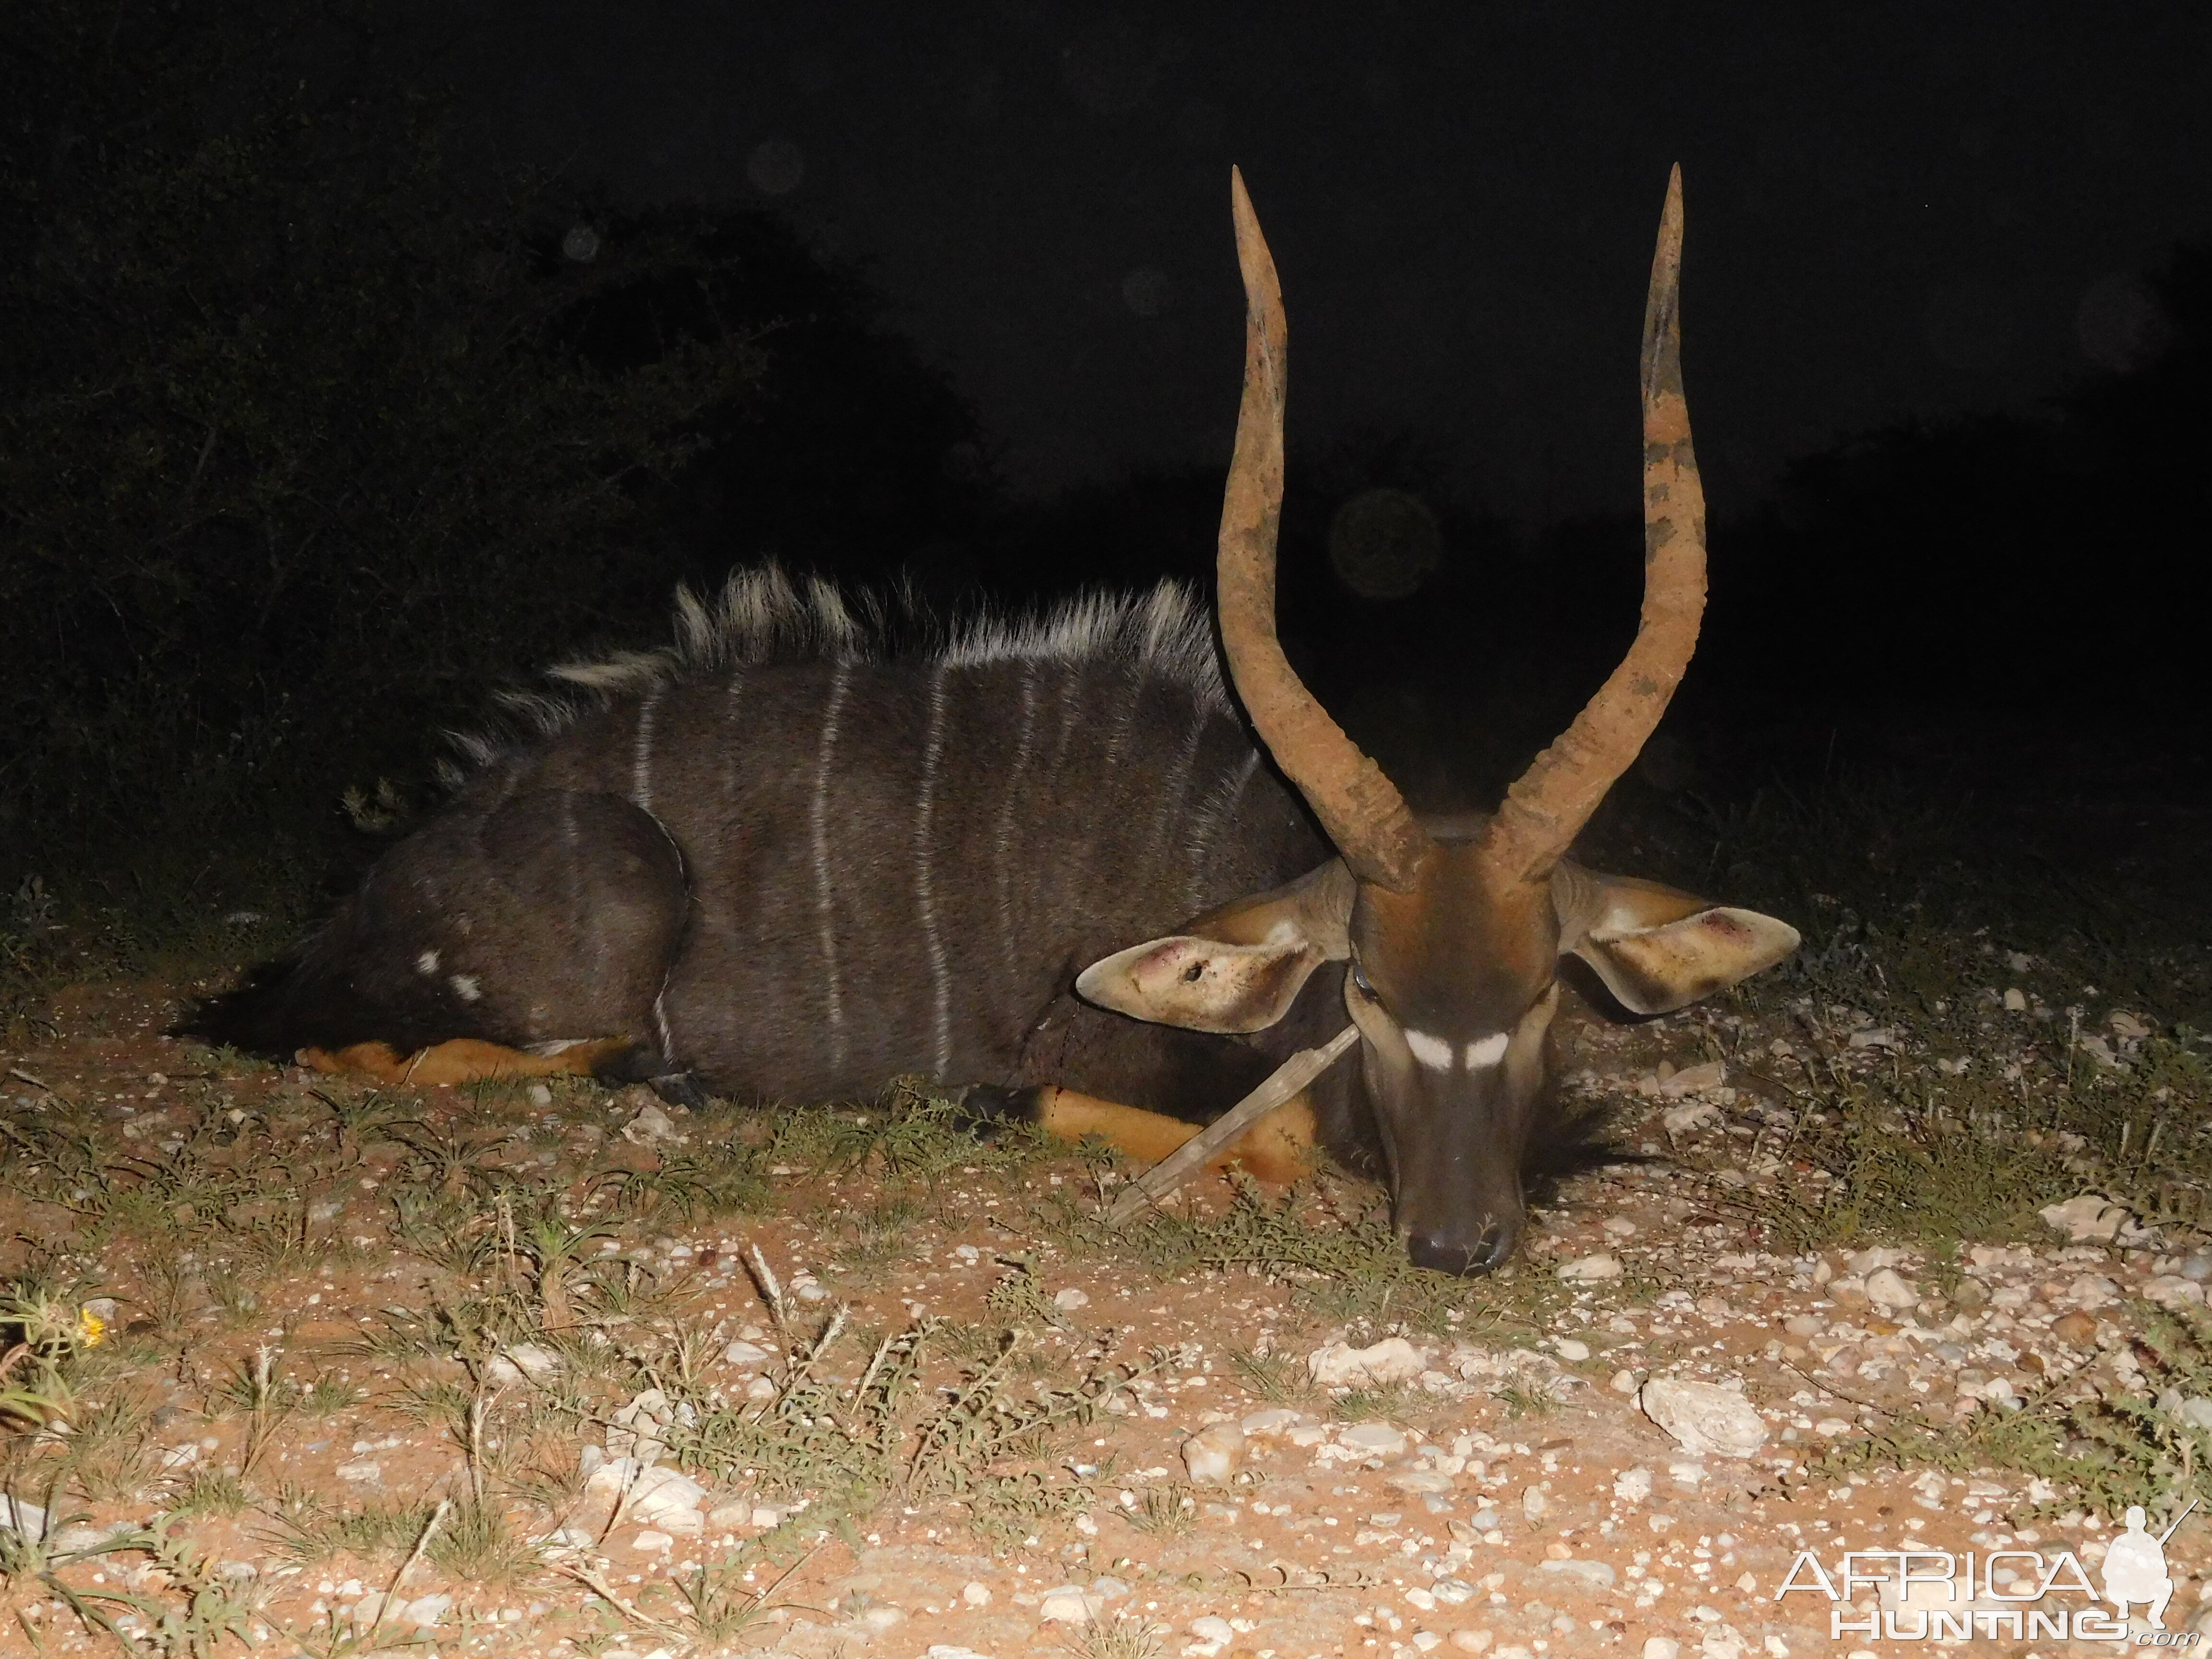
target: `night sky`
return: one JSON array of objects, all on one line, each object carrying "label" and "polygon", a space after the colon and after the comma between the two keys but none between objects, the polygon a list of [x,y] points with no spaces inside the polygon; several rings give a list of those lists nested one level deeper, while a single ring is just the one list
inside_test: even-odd
[{"label": "night sky", "polygon": [[1294,447],[1411,431],[1433,445],[1455,488],[1523,520],[1634,505],[1635,363],[1644,283],[1668,162],[1686,167],[1686,350],[1692,407],[1717,511],[1747,504],[1787,459],[1882,422],[1986,407],[2021,409],[2155,344],[2158,325],[2134,278],[2175,241],[2212,234],[2212,10],[2199,3],[2123,5],[1127,7],[1033,3],[764,8],[678,0],[644,7],[557,0],[531,8],[526,28],[483,18],[452,43],[443,64],[477,133],[502,161],[552,163],[626,205],[687,201],[773,206],[871,279],[902,328],[976,406],[1009,484],[1029,495],[1136,468],[1225,460],[1242,349],[1226,174],[1243,166],[1283,272],[1291,324]]}]

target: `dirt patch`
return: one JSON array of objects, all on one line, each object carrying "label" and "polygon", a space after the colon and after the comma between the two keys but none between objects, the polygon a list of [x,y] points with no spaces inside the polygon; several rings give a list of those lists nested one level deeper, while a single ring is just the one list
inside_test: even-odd
[{"label": "dirt patch", "polygon": [[[1403,1265],[1365,1186],[1330,1177],[1295,1195],[1217,1188],[1118,1236],[1097,1220],[1121,1172],[1068,1148],[965,1140],[918,1094],[890,1110],[692,1114],[580,1085],[362,1091],[169,1041],[164,988],[108,986],[68,993],[35,1045],[0,1057],[15,1399],[4,1455],[16,1524],[0,1528],[0,1643],[63,1652],[127,1638],[149,1650],[360,1652],[417,1641],[480,1654],[748,1651],[954,1659],[962,1652],[1304,1656],[1397,1652],[1818,1654],[1888,1645],[1879,1620],[1928,1608],[1873,1556],[1832,1601],[1797,1564],[1803,1551],[1832,1575],[1846,1551],[2015,1552],[1979,1605],[2002,1616],[2032,1556],[2069,1551],[2094,1580],[2129,1479],[2156,1483],[2157,1462],[2094,1459],[2094,1423],[2039,1402],[2136,1395],[2146,1416],[2212,1418],[2181,1340],[2212,1268],[2172,1228],[2072,1243],[2049,1229],[1987,1242],[1806,1247],[1832,1171],[1808,1066],[1850,1082],[1917,1040],[1781,1000],[1583,1032],[1573,1089],[1614,1101],[1627,1160],[1573,1179],[1534,1218],[1524,1256],[1493,1279],[1454,1281]],[[1649,1380],[1722,1384],[1741,1445],[1667,1433],[1638,1403]],[[2016,1066],[2081,1021],[2004,1009],[2000,992],[1979,1063]],[[2176,1629],[2198,1610],[2203,1511],[2166,1542]],[[2144,1041],[2116,1026],[2101,1041],[2117,1066]],[[2014,1444],[2005,1427],[2049,1419],[2048,1440]],[[2062,1586],[2038,1607],[2088,1607]]]}]

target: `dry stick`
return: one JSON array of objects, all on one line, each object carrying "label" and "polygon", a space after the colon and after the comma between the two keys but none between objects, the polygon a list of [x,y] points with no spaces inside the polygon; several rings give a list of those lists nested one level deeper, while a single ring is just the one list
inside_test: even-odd
[{"label": "dry stick", "polygon": [[380,1600],[376,1617],[370,1628],[369,1639],[373,1642],[391,1613],[400,1583],[422,1558],[433,1535],[446,1518],[451,1508],[451,1500],[441,1497],[418,1536],[411,1551],[398,1569]]},{"label": "dry stick", "polygon": [[1319,1077],[1352,1047],[1357,1037],[1357,1028],[1349,1024],[1326,1045],[1298,1051],[1235,1106],[1133,1183],[1107,1212],[1109,1224],[1125,1224],[1146,1206],[1157,1203],[1209,1161],[1223,1147],[1237,1139],[1259,1118],[1285,1103]]}]

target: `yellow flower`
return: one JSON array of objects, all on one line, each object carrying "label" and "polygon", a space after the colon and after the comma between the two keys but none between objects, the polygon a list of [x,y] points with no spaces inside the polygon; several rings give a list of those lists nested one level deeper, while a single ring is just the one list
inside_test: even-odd
[{"label": "yellow flower", "polygon": [[80,1309],[78,1318],[81,1336],[83,1345],[88,1347],[98,1346],[103,1340],[107,1328],[106,1322],[88,1306]]}]

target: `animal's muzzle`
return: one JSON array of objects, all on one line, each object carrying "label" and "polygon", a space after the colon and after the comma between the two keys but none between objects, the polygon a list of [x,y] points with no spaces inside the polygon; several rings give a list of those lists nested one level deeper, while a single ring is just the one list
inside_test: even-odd
[{"label": "animal's muzzle", "polygon": [[1451,1229],[1412,1232],[1407,1238],[1408,1255],[1415,1266],[1461,1276],[1481,1276],[1498,1268],[1511,1256],[1519,1239],[1519,1224],[1499,1221],[1474,1233]]}]

